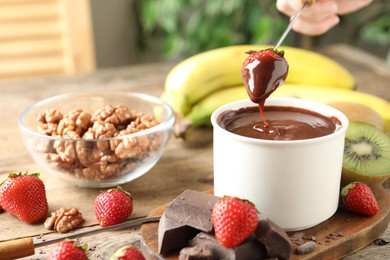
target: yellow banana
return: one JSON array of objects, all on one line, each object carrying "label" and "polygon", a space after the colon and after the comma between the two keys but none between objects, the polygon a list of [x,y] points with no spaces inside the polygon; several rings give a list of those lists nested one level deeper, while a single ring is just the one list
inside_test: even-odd
[{"label": "yellow banana", "polygon": [[335,102],[351,102],[365,105],[371,108],[379,114],[384,120],[386,125],[386,129],[390,129],[390,102],[380,97],[366,93],[358,91],[342,89],[338,89],[322,88],[314,87],[289,84],[284,85],[286,86],[282,86],[274,92],[271,96],[276,97],[285,97],[287,96],[310,100],[318,102],[327,104]]},{"label": "yellow banana", "polygon": [[209,126],[211,125],[210,117],[214,110],[223,105],[231,102],[243,99],[248,99],[248,95],[243,85],[237,86],[218,90],[203,99],[197,103],[193,106],[190,113],[186,117],[191,123],[193,127],[204,125]]},{"label": "yellow banana", "polygon": [[287,78],[285,82],[291,84],[328,87],[332,87],[351,90],[355,88],[356,84],[354,77],[349,71],[333,60],[321,54],[303,49],[288,47],[281,48],[285,51],[285,57],[289,65],[289,70]]},{"label": "yellow banana", "polygon": [[[310,100],[322,103],[345,102],[352,102],[366,105],[376,111],[384,119],[387,129],[390,129],[390,102],[379,97],[358,91],[342,89],[313,86],[294,85],[285,83],[269,97],[292,97]],[[194,105],[191,111],[186,117],[191,122],[194,127],[201,125],[210,125],[210,117],[213,111],[224,104],[241,99],[245,99],[249,98],[243,85],[230,88],[222,89],[211,94]]]},{"label": "yellow banana", "polygon": [[215,91],[221,88],[234,86],[242,83],[240,72],[242,63],[246,57],[245,51],[249,51],[249,47],[239,46],[220,48],[204,52],[193,56],[181,62],[173,68],[167,76],[165,83],[164,95],[161,97],[170,104],[176,112],[186,115],[190,110],[193,104],[210,93]]},{"label": "yellow banana", "polygon": [[[190,112],[192,106],[200,100],[211,93],[223,88],[227,88],[242,84],[240,70],[243,62],[248,55],[245,52],[249,50],[259,50],[272,47],[268,45],[237,45],[212,50],[201,53],[184,60],[178,64],[171,70],[166,79],[164,93],[162,98],[171,105],[176,112],[186,115]],[[287,46],[283,46],[279,48],[285,51],[285,56],[289,64],[289,73],[285,82],[306,85],[310,85],[351,89],[355,87],[355,81],[352,75],[343,67],[334,61],[320,54],[306,50]]]}]

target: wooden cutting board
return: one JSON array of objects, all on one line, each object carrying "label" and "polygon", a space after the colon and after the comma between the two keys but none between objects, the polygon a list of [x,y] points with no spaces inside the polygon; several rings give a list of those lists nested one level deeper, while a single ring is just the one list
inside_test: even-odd
[{"label": "wooden cutting board", "polygon": [[[390,198],[389,194],[390,186],[390,178],[389,180],[372,188],[379,205],[379,212],[373,217],[368,217],[351,214],[340,208],[331,218],[316,226],[302,231],[289,233],[289,237],[297,237],[301,238],[305,241],[315,240],[317,244],[316,248],[312,253],[304,255],[293,254],[292,259],[300,260],[303,259],[333,259],[345,257],[357,251],[370,244],[382,234],[388,226],[390,221]],[[157,253],[158,244],[157,237],[158,223],[148,223],[141,226],[141,249],[147,259],[157,259],[178,260],[178,252],[162,256]],[[148,216],[161,215],[164,211],[166,205],[161,205],[152,211]],[[293,243],[295,249],[298,243]]]}]

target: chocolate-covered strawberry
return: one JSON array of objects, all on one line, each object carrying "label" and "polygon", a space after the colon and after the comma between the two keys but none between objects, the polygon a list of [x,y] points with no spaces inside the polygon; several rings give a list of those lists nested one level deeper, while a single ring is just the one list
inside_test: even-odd
[{"label": "chocolate-covered strawberry", "polygon": [[266,98],[280,86],[285,80],[287,76],[289,67],[284,55],[284,51],[279,51],[272,48],[259,51],[252,51],[245,52],[250,55],[244,60],[241,70],[241,75],[248,94],[251,100],[256,103],[260,104],[264,103]]}]

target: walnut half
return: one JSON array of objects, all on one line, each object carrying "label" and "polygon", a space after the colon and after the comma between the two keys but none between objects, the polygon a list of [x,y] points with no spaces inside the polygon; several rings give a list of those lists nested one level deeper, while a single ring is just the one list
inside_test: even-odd
[{"label": "walnut half", "polygon": [[44,226],[48,229],[52,229],[56,230],[60,233],[65,233],[81,225],[84,220],[83,220],[81,212],[79,212],[77,208],[61,208],[56,211],[51,213],[51,216],[47,218],[45,222],[44,221]]}]

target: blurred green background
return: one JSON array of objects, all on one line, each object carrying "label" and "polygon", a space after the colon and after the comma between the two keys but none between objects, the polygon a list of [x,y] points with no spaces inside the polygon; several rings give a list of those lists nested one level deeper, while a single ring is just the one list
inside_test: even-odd
[{"label": "blurred green background", "polygon": [[[204,0],[136,0],[135,5],[139,29],[138,46],[143,53],[153,52],[154,58],[163,59],[180,59],[194,54],[203,51],[219,47],[237,44],[255,43],[262,44],[274,44],[287,26],[288,18],[277,11],[274,0],[214,0],[210,1]],[[376,0],[369,6],[357,12],[342,17],[339,25],[321,37],[313,37],[303,36],[293,32],[289,35],[283,44],[308,48],[312,48],[331,43],[347,43],[357,47],[365,49],[374,54],[386,59],[390,64],[390,0]]]},{"label": "blurred green background", "polygon": [[[235,44],[275,44],[287,25],[289,18],[278,12],[274,0],[123,0],[119,1],[91,0],[92,15],[98,67],[112,67],[138,63],[154,62],[169,60],[178,60],[199,52],[219,47]],[[329,44],[346,43],[365,50],[385,59],[390,63],[390,0],[374,0],[372,4],[357,12],[341,17],[341,21],[336,27],[320,37],[308,37],[292,32],[283,43],[310,49]]]}]

